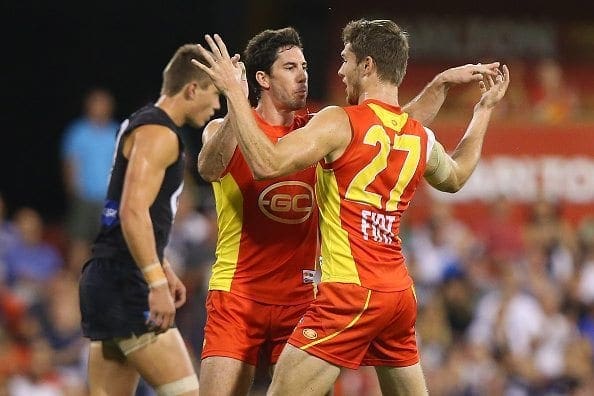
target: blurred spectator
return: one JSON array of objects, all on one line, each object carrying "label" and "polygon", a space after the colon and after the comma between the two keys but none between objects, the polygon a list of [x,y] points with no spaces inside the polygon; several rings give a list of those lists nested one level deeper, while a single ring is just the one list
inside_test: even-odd
[{"label": "blurred spectator", "polygon": [[170,240],[165,253],[187,290],[187,301],[178,311],[176,315],[176,323],[184,337],[191,347],[191,352],[196,356],[201,356],[203,338],[203,331],[206,319],[205,301],[210,268],[215,258],[214,254],[217,234],[216,219],[214,215],[204,214],[197,210],[198,193],[200,190],[187,179],[179,201],[176,219],[171,232]]},{"label": "blurred spectator", "polygon": [[562,311],[562,294],[561,289],[557,288],[545,278],[541,278],[539,286],[535,286],[535,294],[539,301],[542,308],[546,323],[541,330],[540,335],[534,347],[534,364],[536,369],[541,377],[542,388],[551,391],[560,389],[564,387],[564,376],[566,372],[566,352],[570,343],[578,338],[578,332],[574,322]]},{"label": "blurred spectator", "polygon": [[509,393],[521,395],[529,393],[538,374],[532,361],[533,347],[546,323],[544,313],[539,302],[529,291],[524,288],[519,269],[508,263],[502,263],[501,282],[498,287],[487,293],[479,300],[473,320],[469,329],[469,341],[479,348],[483,348],[494,354],[500,361],[508,372],[508,382],[506,386]]},{"label": "blurred spectator", "polygon": [[25,373],[14,376],[8,381],[8,390],[10,396],[61,396],[65,395],[60,379],[56,371],[52,366],[52,350],[44,339],[40,338],[33,341],[31,345],[30,363],[29,368]]},{"label": "blurred spectator", "polygon": [[568,221],[563,219],[560,205],[545,199],[540,199],[532,204],[530,217],[526,226],[526,245],[528,260],[537,265],[542,261],[544,275],[561,284],[566,284],[572,279],[575,269],[574,258],[577,254],[577,237]]},{"label": "blurred spectator", "polygon": [[67,261],[70,268],[80,268],[89,255],[90,244],[94,239],[99,229],[99,219],[106,193],[108,180],[112,164],[114,146],[118,125],[113,119],[114,99],[110,93],[102,89],[93,89],[87,95],[84,102],[84,114],[79,118],[73,121],[65,130],[62,145],[63,178],[69,203],[67,220],[69,241],[69,250]]},{"label": "blurred spectator", "polygon": [[68,395],[79,395],[84,393],[86,386],[84,379],[86,371],[83,363],[85,359],[81,353],[86,343],[83,338],[80,326],[80,313],[78,303],[78,284],[77,279],[71,272],[61,271],[46,286],[43,291],[43,298],[31,309],[31,313],[39,320],[40,334],[48,343],[52,350],[51,362],[59,378],[63,388],[67,390]]},{"label": "blurred spectator", "polygon": [[18,243],[18,237],[14,225],[7,218],[6,208],[4,198],[0,192],[0,289],[1,289],[6,280],[7,274],[7,270],[5,260],[6,252]]},{"label": "blurred spectator", "polygon": [[488,213],[484,218],[477,220],[477,228],[483,242],[486,254],[496,260],[515,260],[521,257],[524,251],[523,228],[523,224],[515,214],[511,203],[507,197],[503,196],[499,196],[491,202]]},{"label": "blurred spectator", "polygon": [[535,69],[536,79],[536,84],[531,92],[533,107],[533,113],[536,121],[549,124],[557,124],[574,119],[577,115],[579,103],[579,97],[577,93],[577,87],[571,85],[567,80],[564,75],[563,69],[557,60],[550,58],[540,60]]},{"label": "blurred spectator", "polygon": [[453,342],[452,332],[447,320],[445,308],[442,300],[440,296],[436,294],[427,299],[419,311],[416,327],[418,335],[419,343],[421,347],[424,369],[428,372],[440,367],[443,363],[449,347]]},{"label": "blurred spectator", "polygon": [[470,255],[475,245],[475,241],[467,226],[455,218],[448,203],[436,201],[431,206],[431,212],[429,218],[422,226],[412,230],[407,246],[410,251],[410,268],[418,291],[420,304],[425,300],[425,294],[441,283],[447,271],[457,270],[464,271],[465,258]]},{"label": "blurred spectator", "polygon": [[342,368],[338,380],[333,389],[333,396],[378,396],[382,395],[379,385],[378,379],[374,368],[369,366],[362,366],[357,370]]},{"label": "blurred spectator", "polygon": [[477,291],[464,272],[453,269],[446,272],[440,291],[443,301],[443,306],[448,324],[454,339],[459,339],[465,335],[472,320],[477,298]]},{"label": "blurred spectator", "polygon": [[197,269],[202,272],[211,265],[214,258],[214,244],[216,241],[216,222],[213,226],[211,219],[206,215],[197,210],[197,195],[199,190],[193,185],[186,181],[182,192],[179,199],[175,222],[172,229],[169,243],[165,251],[168,258],[177,273],[182,276]]},{"label": "blurred spectator", "polygon": [[7,276],[7,284],[13,291],[29,305],[33,304],[39,297],[40,292],[44,289],[46,282],[56,275],[63,265],[63,260],[56,248],[43,240],[44,225],[41,216],[34,210],[30,208],[21,208],[15,213],[14,223],[20,237],[19,243],[8,250],[6,254]]},{"label": "blurred spectator", "polygon": [[17,343],[11,333],[0,326],[0,395],[6,395],[6,391],[7,381],[14,376],[24,372],[28,364],[28,354],[26,349]]}]

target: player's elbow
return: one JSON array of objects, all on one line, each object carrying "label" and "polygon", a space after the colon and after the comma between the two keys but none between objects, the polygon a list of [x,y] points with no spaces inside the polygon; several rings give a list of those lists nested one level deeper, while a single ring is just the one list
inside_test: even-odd
[{"label": "player's elbow", "polygon": [[451,173],[448,177],[444,179],[432,177],[426,177],[426,179],[431,186],[436,189],[442,192],[451,193],[455,193],[459,191],[465,185],[465,180],[460,180],[455,174]]},{"label": "player's elbow", "polygon": [[275,169],[268,167],[259,167],[252,170],[253,175],[255,180],[259,181],[264,180],[271,179],[277,177],[278,177],[278,173]]},{"label": "player's elbow", "polygon": [[207,182],[212,182],[216,181],[220,179],[221,174],[220,170],[212,166],[212,160],[208,160],[204,158],[199,154],[197,164],[197,170],[201,178]]},{"label": "player's elbow", "polygon": [[275,178],[281,176],[281,168],[278,161],[274,160],[264,160],[262,161],[256,162],[251,165],[252,172],[255,180],[263,180]]},{"label": "player's elbow", "polygon": [[140,210],[133,205],[129,205],[124,203],[120,206],[119,215],[120,221],[122,225],[134,223],[136,219],[140,218],[141,214]]},{"label": "player's elbow", "polygon": [[216,181],[219,180],[220,176],[217,172],[210,171],[209,169],[204,169],[199,166],[198,168],[198,172],[200,176],[204,181],[209,182],[211,183]]},{"label": "player's elbow", "polygon": [[449,184],[443,187],[445,188],[441,189],[440,190],[440,191],[450,193],[455,193],[459,191],[463,186],[464,185],[456,184]]},{"label": "player's elbow", "polygon": [[470,176],[463,175],[465,176],[456,175],[456,177],[453,177],[448,180],[448,183],[446,183],[443,190],[440,191],[442,191],[450,193],[456,193],[462,189],[466,183],[469,177]]}]

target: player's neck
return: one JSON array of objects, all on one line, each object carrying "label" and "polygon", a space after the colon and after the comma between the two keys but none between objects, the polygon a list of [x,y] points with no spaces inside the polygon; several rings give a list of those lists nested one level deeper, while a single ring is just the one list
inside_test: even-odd
[{"label": "player's neck", "polygon": [[390,84],[385,84],[379,83],[368,86],[364,88],[359,96],[358,103],[362,103],[363,101],[371,99],[380,101],[390,105],[399,107],[398,94],[398,87],[394,85]]},{"label": "player's neck", "polygon": [[180,99],[176,96],[171,97],[166,95],[161,95],[155,104],[155,105],[163,110],[173,121],[176,125],[181,127],[185,122],[185,112],[179,109],[183,108],[175,103]]},{"label": "player's neck", "polygon": [[295,115],[295,111],[289,110],[280,109],[274,105],[271,101],[264,98],[261,98],[256,107],[255,110],[262,119],[271,125],[276,125],[289,126],[293,124],[294,119]]}]

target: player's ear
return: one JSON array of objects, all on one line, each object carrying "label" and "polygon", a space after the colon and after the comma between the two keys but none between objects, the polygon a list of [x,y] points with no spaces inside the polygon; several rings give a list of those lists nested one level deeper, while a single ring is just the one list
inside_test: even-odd
[{"label": "player's ear", "polygon": [[370,74],[372,70],[375,65],[375,61],[372,57],[368,56],[366,56],[361,62],[363,69],[365,75],[366,75]]},{"label": "player's ear", "polygon": [[255,76],[257,82],[261,87],[265,89],[269,89],[270,85],[269,81],[269,77],[266,73],[262,71],[258,71]]},{"label": "player's ear", "polygon": [[191,100],[195,99],[198,90],[198,86],[197,82],[193,81],[184,86],[184,98],[188,100]]}]

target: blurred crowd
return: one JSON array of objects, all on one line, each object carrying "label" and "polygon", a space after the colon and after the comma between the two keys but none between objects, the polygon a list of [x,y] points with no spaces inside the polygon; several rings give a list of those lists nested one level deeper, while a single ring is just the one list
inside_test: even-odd
[{"label": "blurred crowd", "polygon": [[[494,113],[494,120],[501,122],[516,123],[528,123],[538,125],[559,125],[563,123],[582,122],[592,122],[594,118],[594,86],[589,73],[590,67],[586,65],[568,64],[563,66],[556,58],[545,58],[538,60],[526,60],[518,59],[502,60],[509,66],[511,73],[510,86],[506,95]],[[480,92],[474,84],[457,88],[450,93],[440,112],[439,119],[463,123],[467,120],[474,105],[480,97]],[[434,64],[426,65],[411,64],[408,69],[407,75],[402,87],[404,97],[411,97],[417,93],[431,76],[440,71],[440,67]],[[342,99],[342,93],[339,86],[335,96],[338,104]]]},{"label": "blurred crowd", "polygon": [[[555,204],[544,200],[530,204],[530,216],[521,222],[508,215],[512,204],[503,198],[492,204],[489,216],[471,225],[453,215],[450,204],[434,202],[427,220],[415,225],[404,224],[402,236],[410,270],[414,276],[419,308],[417,328],[423,365],[431,393],[437,395],[590,395],[594,389],[594,216],[585,218],[575,226],[564,220]],[[85,395],[86,341],[81,336],[77,300],[77,279],[80,268],[67,265],[63,248],[49,242],[41,215],[31,208],[19,208],[10,220],[3,215],[0,228],[0,395]],[[168,254],[188,289],[188,302],[177,314],[177,324],[197,361],[201,351],[205,316],[204,303],[216,237],[216,224],[209,190],[194,185],[182,195]],[[374,373],[366,368],[356,371],[344,370],[336,386],[335,396],[379,395]],[[267,378],[258,379],[254,394],[265,389]]]},{"label": "blurred crowd", "polygon": [[[594,395],[594,213],[585,215],[578,223],[565,220],[557,203],[542,200],[528,204],[528,217],[511,216],[513,205],[503,197],[492,204],[488,216],[472,220],[455,215],[448,203],[435,202],[422,223],[403,222],[402,237],[409,268],[415,280],[419,310],[417,327],[424,370],[432,395]],[[104,89],[91,90],[84,101],[84,114],[65,129],[62,153],[68,210],[60,224],[46,224],[42,213],[27,207],[14,207],[9,213],[0,195],[0,396],[86,395],[86,350],[88,343],[81,335],[78,302],[78,277],[98,227],[99,211],[112,159],[117,124],[113,119],[114,98]],[[216,218],[210,187],[197,179],[190,169],[166,253],[187,288],[189,300],[177,313],[177,324],[197,362],[201,353],[205,315],[204,303],[216,239]],[[522,85],[530,71],[520,63],[512,65],[512,87],[499,116],[503,120],[518,112],[536,123],[556,124],[582,118],[588,102],[555,61],[546,59],[530,72],[533,84]],[[335,388],[335,396],[380,395],[374,373],[365,367],[357,371],[343,370]],[[446,113],[470,100],[473,94],[456,94],[445,109]],[[262,394],[269,380],[261,372],[252,394]],[[141,386],[138,394],[152,394]]]}]

